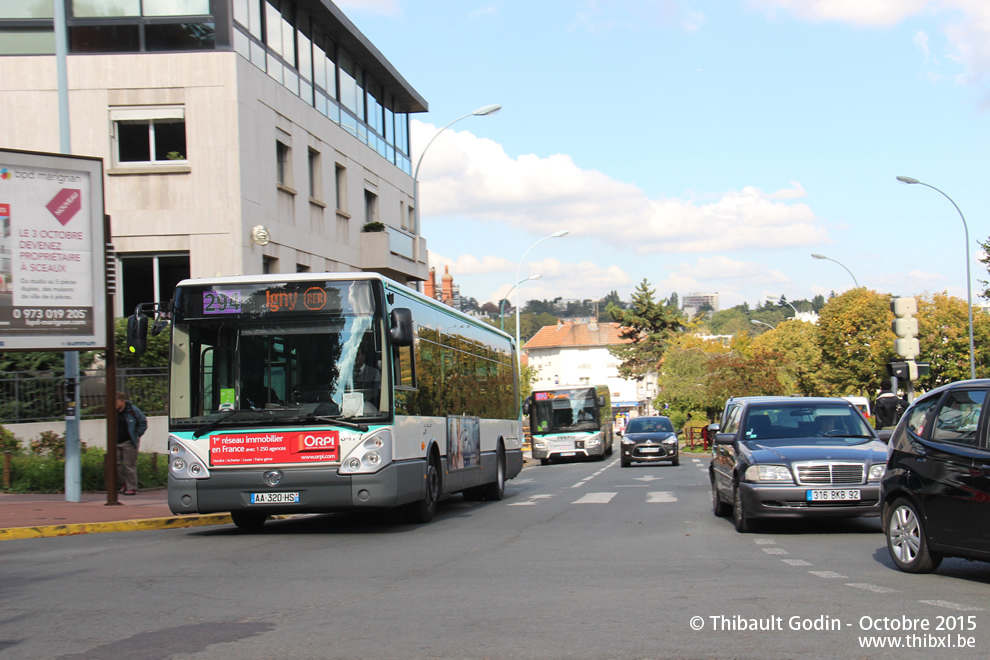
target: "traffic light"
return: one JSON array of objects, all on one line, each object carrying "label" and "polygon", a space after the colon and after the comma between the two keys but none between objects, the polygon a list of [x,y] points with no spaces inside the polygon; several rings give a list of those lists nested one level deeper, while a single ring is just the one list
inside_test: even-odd
[{"label": "traffic light", "polygon": [[918,330],[918,320],[914,316],[917,312],[917,304],[915,298],[911,297],[892,298],[890,305],[891,310],[896,317],[892,324],[892,329],[897,338],[895,342],[895,351],[897,355],[909,361],[913,360],[920,355],[920,345],[917,338]]},{"label": "traffic light", "polygon": [[127,346],[128,352],[133,355],[142,355],[146,350],[149,317],[139,312],[128,317],[126,334]]},{"label": "traffic light", "polygon": [[886,368],[888,375],[900,381],[914,381],[923,376],[927,376],[930,372],[930,363],[917,363],[913,361],[905,362],[890,362],[886,364]]}]

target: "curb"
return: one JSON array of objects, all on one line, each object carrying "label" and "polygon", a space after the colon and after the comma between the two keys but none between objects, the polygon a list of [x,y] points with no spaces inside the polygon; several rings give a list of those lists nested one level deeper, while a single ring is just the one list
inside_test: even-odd
[{"label": "curb", "polygon": [[83,523],[0,529],[0,541],[39,538],[44,538],[95,533],[154,530],[228,524],[233,524],[230,514],[208,514],[192,517],[169,517],[97,523]]}]

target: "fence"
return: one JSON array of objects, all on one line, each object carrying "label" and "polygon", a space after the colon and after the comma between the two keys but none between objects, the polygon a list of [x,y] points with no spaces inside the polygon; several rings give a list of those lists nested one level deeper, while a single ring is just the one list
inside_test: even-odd
[{"label": "fence", "polygon": [[[65,383],[63,371],[46,371],[42,372],[13,372],[0,379],[0,423],[10,424],[64,419],[65,403]],[[124,392],[146,415],[166,415],[168,406],[168,368],[118,368],[116,372],[116,390]],[[101,418],[105,416],[104,406],[106,393],[104,370],[85,370],[81,376],[79,385],[81,417],[85,419]]]}]

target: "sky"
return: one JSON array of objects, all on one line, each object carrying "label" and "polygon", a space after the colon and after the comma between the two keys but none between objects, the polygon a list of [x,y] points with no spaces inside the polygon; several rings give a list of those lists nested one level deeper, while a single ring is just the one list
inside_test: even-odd
[{"label": "sky", "polygon": [[[424,154],[419,172],[421,229],[439,278],[447,265],[464,296],[497,303],[520,279],[541,275],[519,285],[520,299],[598,299],[615,290],[625,301],[645,278],[658,297],[717,292],[721,309],[747,302],[753,307],[771,296],[799,300],[861,286],[902,297],[942,291],[966,299],[968,250],[974,304],[988,276],[979,243],[990,238],[990,188],[984,179],[990,154],[990,1],[976,0],[337,0],[337,4],[428,103],[430,112],[411,115],[413,164],[441,126],[490,103],[504,106],[493,116],[462,118],[440,134]],[[946,193],[922,186],[898,183],[896,175],[911,176]],[[565,229],[565,236],[540,240]]]}]

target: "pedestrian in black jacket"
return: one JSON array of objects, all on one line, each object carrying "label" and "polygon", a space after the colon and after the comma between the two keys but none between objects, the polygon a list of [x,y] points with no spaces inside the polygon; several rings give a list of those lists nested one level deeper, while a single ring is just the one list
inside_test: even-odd
[{"label": "pedestrian in black jacket", "polygon": [[147,419],[141,410],[129,400],[123,392],[116,392],[117,425],[117,478],[121,494],[130,496],[135,495],[138,486],[136,465],[140,438],[145,432],[147,428]]}]

